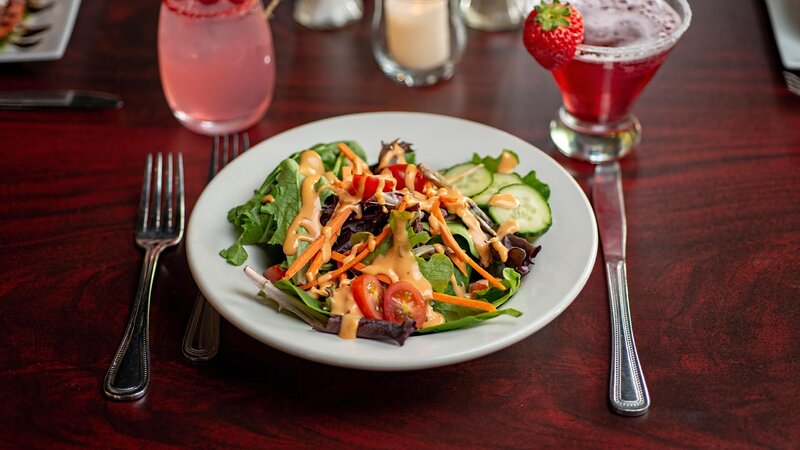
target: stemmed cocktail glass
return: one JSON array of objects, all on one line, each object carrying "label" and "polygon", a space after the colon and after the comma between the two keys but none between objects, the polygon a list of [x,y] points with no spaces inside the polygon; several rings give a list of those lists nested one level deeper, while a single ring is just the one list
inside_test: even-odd
[{"label": "stemmed cocktail glass", "polygon": [[595,163],[616,160],[628,154],[641,140],[641,124],[631,111],[636,100],[690,24],[691,10],[686,0],[574,0],[569,2],[580,11],[584,19],[584,43],[580,44],[574,59],[552,72],[562,94],[563,105],[551,123],[550,135],[557,148],[566,155]]}]

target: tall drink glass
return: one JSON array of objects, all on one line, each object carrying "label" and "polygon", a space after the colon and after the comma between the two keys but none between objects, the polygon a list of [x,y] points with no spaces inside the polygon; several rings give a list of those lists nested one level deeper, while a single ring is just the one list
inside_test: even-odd
[{"label": "tall drink glass", "polygon": [[550,126],[551,139],[563,154],[596,163],[623,158],[640,140],[641,124],[631,111],[636,99],[664,61],[669,52],[689,26],[691,19],[691,10],[687,0],[570,0],[570,4],[581,12],[584,22],[584,43],[579,46],[575,58],[552,73],[561,91],[563,104]]},{"label": "tall drink glass", "polygon": [[275,67],[273,43],[269,25],[264,15],[261,0],[162,0],[158,33],[159,66],[163,90],[175,117],[190,130],[203,134],[220,134],[244,130],[259,121],[271,103],[275,81]]}]

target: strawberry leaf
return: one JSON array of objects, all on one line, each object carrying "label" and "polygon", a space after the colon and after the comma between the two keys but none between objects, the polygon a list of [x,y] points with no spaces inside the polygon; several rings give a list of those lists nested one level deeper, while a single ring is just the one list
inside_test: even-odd
[{"label": "strawberry leaf", "polygon": [[571,15],[571,11],[568,4],[561,4],[560,0],[555,0],[551,3],[547,3],[543,0],[541,4],[535,7],[537,14],[535,18],[543,31],[550,31],[562,27],[569,27],[571,23],[569,19]]}]

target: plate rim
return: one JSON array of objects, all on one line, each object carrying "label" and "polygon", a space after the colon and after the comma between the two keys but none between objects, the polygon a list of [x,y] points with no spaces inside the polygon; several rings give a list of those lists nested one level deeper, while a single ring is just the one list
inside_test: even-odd
[{"label": "plate rim", "polygon": [[[372,111],[332,116],[309,122],[287,129],[260,142],[251,148],[246,154],[251,152],[261,146],[268,147],[267,142],[280,138],[285,138],[286,134],[300,133],[307,128],[324,126],[329,122],[354,120],[380,116],[403,116],[412,120],[435,119],[453,121],[463,125],[482,128],[492,133],[499,133],[528,147],[532,148],[555,167],[579,194],[582,205],[588,212],[591,230],[589,256],[576,281],[561,299],[542,315],[538,316],[528,324],[502,336],[482,346],[477,350],[446,354],[412,363],[405,361],[381,361],[377,363],[366,363],[358,358],[346,357],[333,360],[330,356],[315,352],[309,353],[303,344],[290,343],[269,334],[264,334],[250,324],[229,316],[224,308],[219,308],[219,313],[240,330],[251,337],[277,350],[311,361],[328,365],[353,369],[383,371],[401,371],[425,369],[454,364],[485,356],[510,346],[530,336],[551,322],[568,308],[584,288],[596,263],[599,241],[596,222],[593,211],[584,191],[568,171],[549,155],[534,145],[504,130],[479,122],[458,117],[434,113],[403,111]],[[202,293],[216,307],[216,301],[213,295],[209,296],[204,281],[198,279],[191,235],[195,226],[192,213],[187,229],[186,251],[191,273]],[[216,182],[220,178],[215,177],[205,187],[195,203],[195,208],[203,203],[208,192],[212,192]],[[308,332],[317,333],[309,327]],[[288,151],[287,155],[297,149]],[[222,170],[228,170],[229,165]],[[301,321],[296,322],[303,325]]]}]

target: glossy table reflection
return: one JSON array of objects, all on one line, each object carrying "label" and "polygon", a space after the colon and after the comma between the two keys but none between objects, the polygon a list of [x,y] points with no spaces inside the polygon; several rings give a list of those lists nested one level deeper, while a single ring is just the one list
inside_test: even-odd
[{"label": "glossy table reflection", "polygon": [[[138,403],[115,403],[102,398],[100,384],[123,330],[137,282],[142,256],[132,237],[145,153],[162,149],[184,152],[189,210],[205,184],[211,139],[184,130],[171,116],[159,84],[156,50],[158,2],[108,2],[84,0],[66,56],[54,62],[0,64],[1,89],[70,88],[103,90],[120,94],[126,102],[122,110],[99,112],[0,112],[0,250],[0,327],[5,335],[0,346],[0,444],[10,447],[95,446],[126,447],[161,446],[293,448],[297,447],[452,448],[609,447],[794,447],[800,440],[799,384],[800,324],[800,99],[787,93],[763,2],[693,1],[694,23],[635,108],[645,130],[642,144],[622,165],[629,227],[628,270],[636,339],[652,399],[651,412],[640,418],[617,417],[608,408],[609,314],[604,275],[598,261],[584,291],[564,313],[538,333],[498,353],[458,365],[409,373],[375,373],[328,367],[292,357],[260,344],[223,321],[221,354],[207,366],[193,366],[183,359],[179,347],[196,291],[182,246],[162,256],[151,312],[153,367],[151,392]],[[482,122],[508,131],[549,152],[548,123],[560,103],[553,80],[525,52],[518,33],[469,32],[467,52],[453,79],[441,86],[411,90],[382,77],[369,49],[369,7],[362,22],[335,32],[314,32],[292,22],[290,3],[283,2],[273,22],[279,74],[275,100],[265,118],[250,132],[252,143],[312,120],[361,111],[397,110],[442,113]],[[591,168],[555,155],[585,187]]]}]

